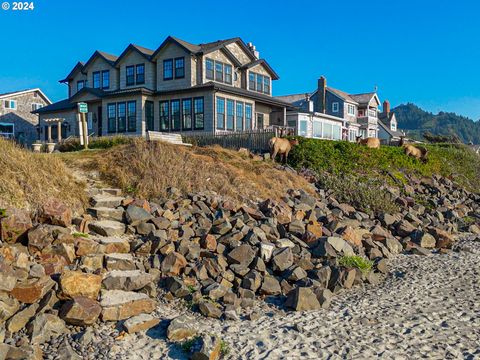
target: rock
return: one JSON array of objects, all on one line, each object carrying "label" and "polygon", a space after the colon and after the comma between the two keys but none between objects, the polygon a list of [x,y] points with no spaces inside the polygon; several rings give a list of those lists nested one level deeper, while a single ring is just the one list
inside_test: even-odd
[{"label": "rock", "polygon": [[451,248],[453,244],[455,241],[453,236],[447,232],[443,230],[436,228],[429,228],[428,232],[429,231],[436,241],[434,246],[441,249],[442,248]]},{"label": "rock", "polygon": [[436,240],[431,234],[418,230],[413,231],[410,236],[413,242],[424,248],[434,248],[436,244]]},{"label": "rock", "polygon": [[404,237],[409,236],[412,232],[416,230],[416,227],[415,227],[409,222],[405,220],[403,220],[397,225],[396,230],[398,236]]},{"label": "rock", "polygon": [[17,280],[17,278],[13,269],[8,265],[1,261],[1,257],[0,259],[0,291],[4,291],[8,292],[12,290],[16,286]]},{"label": "rock", "polygon": [[224,221],[217,220],[214,224],[211,229],[211,232],[215,234],[224,235],[229,232],[232,228],[232,227],[231,223],[227,220],[222,220]]},{"label": "rock", "polygon": [[7,323],[7,330],[11,333],[15,333],[19,331],[24,328],[29,321],[34,317],[39,307],[39,305],[35,303],[25,308],[21,311],[17,313],[12,317],[11,317]]},{"label": "rock", "polygon": [[105,255],[105,261],[106,269],[110,271],[113,270],[135,270],[136,268],[133,256],[127,253],[113,253]]},{"label": "rock", "polygon": [[146,210],[144,208],[133,205],[129,205],[126,211],[126,219],[128,224],[134,226],[138,225],[141,223],[146,222],[153,218],[153,216]]},{"label": "rock", "polygon": [[111,220],[121,222],[124,220],[124,210],[121,208],[98,207],[97,207],[93,208],[88,209],[88,212],[92,214],[97,220]]},{"label": "rock", "polygon": [[142,235],[148,235],[153,232],[156,231],[155,224],[143,222],[139,224],[135,226],[135,227],[137,234]]},{"label": "rock", "polygon": [[187,266],[187,261],[183,255],[179,253],[175,252],[170,252],[165,258],[162,262],[161,266],[161,270],[165,275],[169,275],[176,276],[180,274],[183,269]]},{"label": "rock", "polygon": [[314,238],[318,238],[322,236],[323,235],[322,224],[317,222],[316,220],[312,220],[311,222],[310,220],[306,226],[306,231],[307,231],[312,234]]},{"label": "rock", "polygon": [[89,274],[78,271],[65,271],[60,278],[60,285],[62,292],[63,296],[67,298],[72,298],[80,296],[86,297],[91,299],[96,300],[100,291],[102,280],[101,275]]},{"label": "rock", "polygon": [[125,239],[117,238],[102,238],[100,241],[102,246],[104,247],[104,253],[106,254],[121,253],[125,254],[130,252],[130,246],[129,242]]},{"label": "rock", "polygon": [[302,235],[305,231],[305,226],[302,220],[294,220],[289,224],[288,229],[289,227],[289,232]]},{"label": "rock", "polygon": [[0,324],[4,322],[13,316],[19,309],[20,305],[18,301],[14,298],[3,292],[0,292]]},{"label": "rock", "polygon": [[48,341],[52,338],[69,332],[65,325],[64,321],[58,317],[52,314],[42,313],[34,318],[29,324],[27,328],[28,333],[32,344],[40,344],[44,343]]},{"label": "rock", "polygon": [[64,204],[54,199],[49,199],[43,206],[40,213],[39,218],[39,223],[46,223],[59,226],[66,227],[70,226],[72,223],[72,213],[71,209]]},{"label": "rock", "polygon": [[262,278],[259,272],[252,270],[248,273],[248,274],[244,276],[241,284],[242,288],[243,288],[256,292],[259,287],[261,286],[262,282]]},{"label": "rock", "polygon": [[42,360],[43,358],[41,348],[37,345],[31,345],[13,346],[6,344],[0,343],[0,359],[15,360]]},{"label": "rock", "polygon": [[316,287],[314,291],[316,297],[321,307],[321,308],[325,309],[329,307],[331,303],[332,297],[333,299],[333,293],[328,289],[324,289]]},{"label": "rock", "polygon": [[96,221],[90,224],[89,225],[89,229],[94,232],[100,235],[105,236],[117,236],[125,234],[125,225],[121,222],[110,220],[102,220],[100,221]]},{"label": "rock", "polygon": [[221,309],[218,306],[218,304],[205,301],[204,301],[199,304],[199,309],[202,314],[207,317],[217,318],[217,319],[221,317],[222,313]]},{"label": "rock", "polygon": [[218,360],[221,355],[221,340],[215,335],[203,335],[200,340],[200,344],[199,345],[200,349],[194,352],[191,358],[193,360]]},{"label": "rock", "polygon": [[60,316],[66,323],[74,325],[81,326],[91,325],[95,323],[100,315],[102,308],[98,302],[86,297],[78,296],[66,302],[62,307],[60,311]]},{"label": "rock", "polygon": [[291,240],[284,238],[280,239],[278,239],[275,244],[279,248],[286,248],[286,247],[290,248],[294,248],[295,246],[295,245]]},{"label": "rock", "polygon": [[72,347],[66,339],[64,339],[59,346],[57,351],[57,355],[59,359],[66,360],[82,360],[82,357],[77,354],[73,349]]},{"label": "rock", "polygon": [[23,303],[32,304],[38,301],[56,284],[49,276],[47,276],[40,278],[32,278],[21,282],[17,282],[16,287],[9,293],[16,299]]},{"label": "rock", "polygon": [[284,225],[290,223],[292,219],[292,212],[290,207],[286,203],[282,202],[276,202],[270,199],[268,199],[259,205],[260,212],[261,210],[265,216],[275,218],[277,219],[278,223]]},{"label": "rock", "polygon": [[332,272],[330,267],[328,266],[324,266],[319,269],[313,271],[314,276],[312,277],[314,278],[320,283],[319,285],[323,288],[327,288],[330,282],[331,274]]},{"label": "rock", "polygon": [[380,259],[380,260],[376,262],[376,267],[378,271],[384,274],[387,274],[389,271],[388,264],[386,259]]},{"label": "rock", "polygon": [[270,243],[262,243],[264,242],[260,243],[260,255],[262,259],[266,262],[269,262],[275,249],[275,245]]},{"label": "rock", "polygon": [[183,315],[177,317],[171,321],[167,329],[167,338],[171,341],[176,342],[184,340],[196,336],[197,332],[193,325],[195,324],[196,320],[188,315]]},{"label": "rock", "polygon": [[27,232],[32,226],[31,218],[28,212],[24,210],[16,209],[6,209],[0,216],[0,240],[7,243],[14,243],[21,239]]},{"label": "rock", "polygon": [[123,325],[126,331],[130,334],[141,331],[147,330],[159,324],[160,320],[148,314],[140,314],[129,319],[125,321]]},{"label": "rock", "polygon": [[102,292],[100,305],[102,306],[102,311],[101,315],[103,321],[110,321],[123,320],[142,313],[151,313],[156,307],[156,302],[148,297],[148,295],[134,292],[128,292],[120,290],[110,290]]},{"label": "rock", "polygon": [[124,199],[123,197],[118,196],[114,196],[106,194],[99,194],[92,197],[92,198],[90,202],[95,207],[100,207],[115,208],[121,205],[121,204]]},{"label": "rock", "polygon": [[313,291],[309,288],[301,287],[297,287],[288,293],[287,298],[284,305],[297,311],[313,310],[317,310],[321,308],[320,304],[316,296]]},{"label": "rock", "polygon": [[372,239],[375,241],[383,241],[388,238],[392,237],[392,236],[387,230],[382,227],[378,225],[377,225],[370,231],[372,235]]},{"label": "rock", "polygon": [[253,260],[256,254],[256,253],[252,248],[251,246],[247,244],[243,244],[235,248],[231,251],[228,253],[227,258],[230,264],[238,264],[244,266],[248,266]]},{"label": "rock", "polygon": [[393,254],[398,254],[402,252],[403,248],[402,244],[396,239],[394,238],[387,238],[384,243],[388,250]]},{"label": "rock", "polygon": [[271,261],[271,264],[272,270],[279,272],[283,271],[292,266],[293,262],[293,256],[292,252],[290,248],[282,248],[280,249],[276,249],[273,253]]},{"label": "rock", "polygon": [[279,281],[273,276],[267,274],[263,279],[263,281],[260,290],[259,289],[260,294],[265,295],[277,295],[281,294],[281,287]]},{"label": "rock", "polygon": [[81,260],[81,267],[82,269],[86,269],[89,271],[94,272],[100,269],[103,269],[104,256],[100,254],[95,254],[97,255],[87,255],[82,257]]},{"label": "rock", "polygon": [[343,230],[342,235],[343,239],[352,245],[357,247],[362,245],[363,234],[369,231],[362,229],[354,229],[350,226],[348,226]]},{"label": "rock", "polygon": [[107,273],[104,278],[102,282],[104,288],[108,290],[121,290],[128,291],[139,290],[146,286],[149,283],[153,281],[153,276],[147,273],[143,272],[139,270],[114,270]]},{"label": "rock", "polygon": [[200,242],[201,247],[210,251],[216,251],[217,247],[217,242],[216,237],[210,234],[208,234],[203,237],[202,238]]},{"label": "rock", "polygon": [[28,248],[30,253],[33,254],[38,251],[41,251],[51,245],[54,240],[53,235],[51,229],[48,225],[38,225],[29,230],[27,235],[28,239]]},{"label": "rock", "polygon": [[303,279],[307,277],[307,274],[305,270],[298,266],[297,266],[290,272],[288,276],[288,280],[295,282]]},{"label": "rock", "polygon": [[220,284],[216,283],[213,283],[205,288],[204,291],[207,296],[211,299],[215,301],[221,298],[227,293],[228,289],[224,286]]}]

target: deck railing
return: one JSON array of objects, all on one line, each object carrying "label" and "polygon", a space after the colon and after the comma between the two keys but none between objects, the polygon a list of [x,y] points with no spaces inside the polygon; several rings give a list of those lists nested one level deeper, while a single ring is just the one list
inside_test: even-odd
[{"label": "deck railing", "polygon": [[196,146],[202,146],[219,145],[225,148],[236,149],[245,148],[253,152],[265,152],[269,150],[269,140],[276,135],[275,129],[264,129],[262,130],[256,130],[237,132],[218,134],[207,134],[188,136],[184,136],[184,142],[192,144]]}]

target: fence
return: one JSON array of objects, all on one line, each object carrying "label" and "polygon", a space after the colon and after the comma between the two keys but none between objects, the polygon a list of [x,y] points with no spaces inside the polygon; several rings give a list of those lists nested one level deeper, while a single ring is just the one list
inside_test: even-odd
[{"label": "fence", "polygon": [[264,130],[257,130],[238,132],[234,133],[212,134],[185,136],[184,142],[191,143],[197,146],[219,145],[225,148],[236,149],[245,148],[253,152],[265,152],[269,150],[269,140],[275,136],[275,129],[266,129]]}]

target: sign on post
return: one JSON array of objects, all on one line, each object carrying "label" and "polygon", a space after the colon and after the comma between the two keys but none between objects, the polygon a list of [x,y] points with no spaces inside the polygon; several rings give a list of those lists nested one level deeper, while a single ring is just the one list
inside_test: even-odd
[{"label": "sign on post", "polygon": [[79,103],[78,104],[78,111],[81,113],[88,113],[88,104],[86,103],[81,102]]}]

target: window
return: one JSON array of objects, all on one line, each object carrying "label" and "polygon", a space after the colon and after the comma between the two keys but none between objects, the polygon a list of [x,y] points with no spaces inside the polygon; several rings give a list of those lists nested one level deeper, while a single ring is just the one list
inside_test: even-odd
[{"label": "window", "polygon": [[316,138],[321,138],[322,136],[322,122],[320,121],[313,121],[313,129],[312,136]]},{"label": "window", "polygon": [[126,86],[130,86],[135,84],[134,68],[136,68],[133,65],[131,66],[127,66],[126,69]]},{"label": "window", "polygon": [[397,129],[397,124],[395,122],[391,122],[391,129],[392,131],[396,131]]},{"label": "window", "polygon": [[217,129],[225,129],[225,99],[218,97],[217,100]]},{"label": "window", "polygon": [[159,111],[160,125],[160,129],[164,131],[169,129],[169,102],[167,101],[162,101],[159,103],[160,107]]},{"label": "window", "polygon": [[126,103],[124,102],[120,102],[122,103],[117,103],[117,122],[118,120],[117,128],[117,132],[125,132],[126,130]]},{"label": "window", "polygon": [[77,81],[77,92],[81,90],[83,87],[84,89],[85,83],[83,80],[78,80],[80,81]]},{"label": "window", "polygon": [[256,91],[259,92],[263,92],[263,76],[258,74],[256,74]]},{"label": "window", "polygon": [[136,84],[144,84],[145,82],[145,65],[143,64],[139,64],[137,65],[136,66]]},{"label": "window", "polygon": [[167,59],[163,61],[163,80],[172,80],[173,78],[173,60],[171,59]]},{"label": "window", "polygon": [[251,130],[252,128],[252,105],[250,104],[245,104],[245,130]]},{"label": "window", "polygon": [[332,125],[332,130],[333,134],[332,138],[335,140],[341,140],[342,138],[341,130],[341,126],[339,125]]},{"label": "window", "polygon": [[298,135],[306,137],[307,136],[308,124],[306,120],[300,120],[299,123],[299,128]]},{"label": "window", "polygon": [[184,78],[185,76],[185,64],[184,57],[180,57],[182,58],[176,58],[175,61],[175,78]]},{"label": "window", "polygon": [[194,101],[194,117],[195,129],[198,130],[203,130],[204,128],[204,101],[203,97],[199,97],[201,98],[195,98]]},{"label": "window", "polygon": [[263,129],[264,127],[264,114],[260,113],[257,113],[257,127],[255,128],[259,129]]},{"label": "window", "polygon": [[99,71],[97,72],[93,72],[93,88],[95,88],[97,89],[101,87],[100,84],[100,73]]},{"label": "window", "polygon": [[362,109],[361,111],[359,108],[358,112],[358,116],[361,117],[365,116],[365,111]]},{"label": "window", "polygon": [[93,132],[93,114],[92,112],[88,112],[87,115],[87,126],[88,132],[89,134],[92,130]]},{"label": "window", "polygon": [[244,105],[243,102],[236,102],[236,130],[241,131],[244,129],[243,126],[244,114],[243,109]]},{"label": "window", "polygon": [[32,111],[34,111],[43,107],[43,105],[38,103],[32,103]]},{"label": "window", "polygon": [[223,63],[215,61],[215,80],[218,81],[223,82]]},{"label": "window", "polygon": [[368,116],[372,117],[376,117],[377,115],[376,110],[372,109],[369,109],[368,112]]},{"label": "window", "polygon": [[172,125],[171,123],[171,128],[173,131],[177,131],[181,129],[180,108],[180,100],[171,100],[171,119]]},{"label": "window", "polygon": [[333,104],[332,102],[332,112],[336,112],[335,113],[339,111],[339,104],[338,102],[334,102]]},{"label": "window", "polygon": [[255,91],[256,90],[255,85],[255,73],[251,72],[249,72],[249,90]]},{"label": "window", "polygon": [[105,70],[103,71],[102,72],[102,89],[108,89],[110,86],[110,72],[109,70]]},{"label": "window", "polygon": [[15,100],[5,100],[4,102],[4,106],[6,109],[10,109],[15,110],[17,109],[17,101]]},{"label": "window", "polygon": [[225,64],[224,66],[225,74],[225,83],[232,84],[232,66],[230,65]]},{"label": "window", "polygon": [[347,104],[347,111],[348,115],[356,116],[355,115],[355,106],[351,104]]},{"label": "window", "polygon": [[14,124],[4,123],[0,123],[0,137],[13,138],[14,136]]},{"label": "window", "polygon": [[183,99],[182,102],[182,126],[183,130],[191,130],[192,128],[192,100],[190,99]]},{"label": "window", "polygon": [[212,59],[208,59],[207,57],[206,62],[206,78],[210,80],[214,80],[214,62]]},{"label": "window", "polygon": [[356,140],[357,133],[354,129],[350,129],[349,132],[349,141],[351,142],[355,142]]},{"label": "window", "polygon": [[234,121],[235,105],[234,100],[227,99],[227,122],[226,126],[227,130],[234,130]]},{"label": "window", "polygon": [[153,131],[154,129],[154,103],[151,101],[146,101],[145,104],[145,114],[147,131]]},{"label": "window", "polygon": [[128,127],[128,131],[131,132],[135,132],[136,130],[136,101],[129,101],[127,104],[127,109]]},{"label": "window", "polygon": [[108,128],[108,132],[111,133],[117,132],[116,131],[116,104],[112,103],[107,105]]},{"label": "window", "polygon": [[332,139],[333,133],[332,124],[330,123],[324,123],[323,136],[324,138],[328,139]]},{"label": "window", "polygon": [[266,76],[264,76],[263,79],[264,83],[264,87],[263,87],[265,95],[266,94],[270,94],[270,77]]}]

